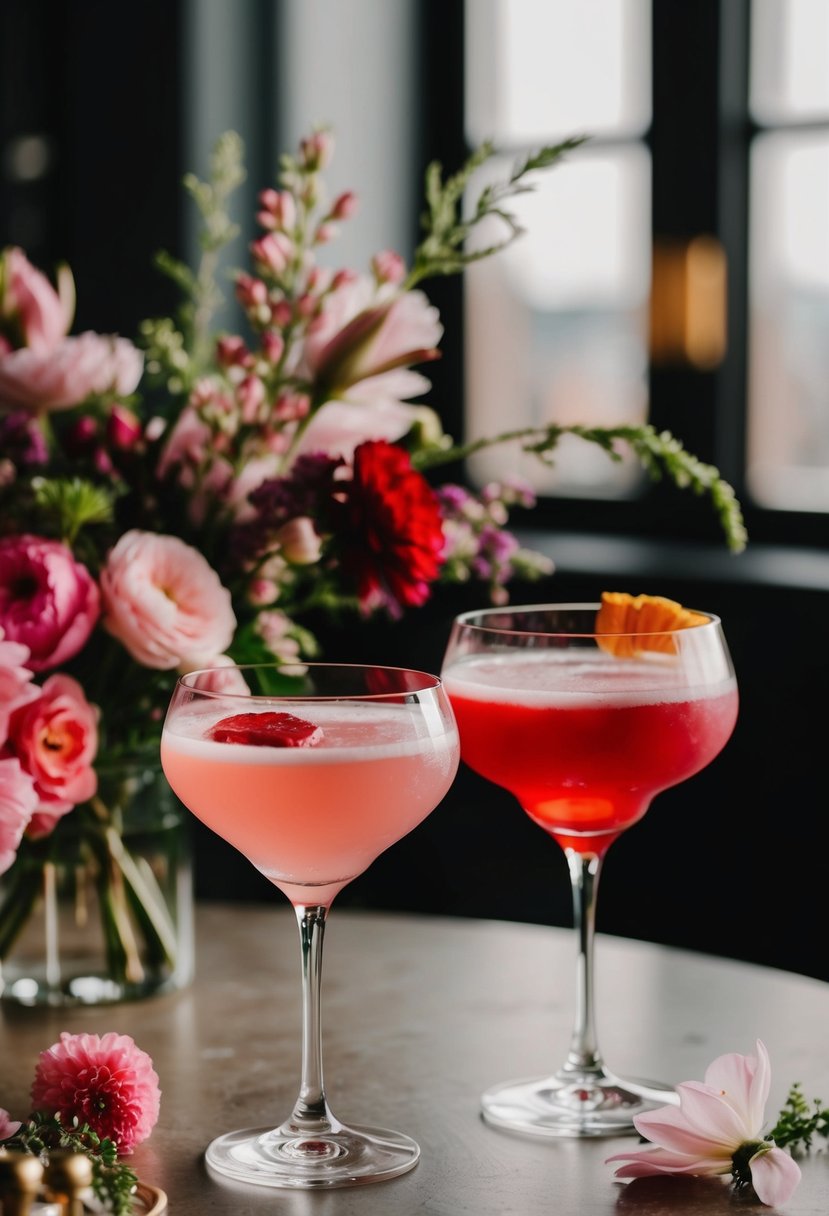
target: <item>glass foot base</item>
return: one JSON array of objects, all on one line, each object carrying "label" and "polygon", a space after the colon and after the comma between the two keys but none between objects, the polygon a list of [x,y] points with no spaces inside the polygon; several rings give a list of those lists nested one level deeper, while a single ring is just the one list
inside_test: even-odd
[{"label": "glass foot base", "polygon": [[338,1124],[337,1130],[316,1135],[299,1135],[272,1128],[250,1128],[226,1133],[210,1143],[205,1154],[206,1164],[219,1174],[240,1182],[276,1188],[318,1189],[358,1185],[392,1178],[414,1168],[420,1156],[420,1148],[414,1140],[398,1132],[372,1127],[346,1127]]},{"label": "glass foot base", "polygon": [[557,1074],[543,1078],[512,1081],[493,1087],[484,1093],[480,1102],[484,1122],[503,1130],[535,1137],[604,1137],[636,1133],[632,1117],[665,1105],[678,1103],[674,1088],[655,1082],[621,1079],[605,1072],[599,1075]]}]

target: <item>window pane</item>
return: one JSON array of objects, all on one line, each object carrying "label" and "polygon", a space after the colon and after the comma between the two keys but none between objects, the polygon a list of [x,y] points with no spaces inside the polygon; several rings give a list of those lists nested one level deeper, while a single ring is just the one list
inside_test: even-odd
[{"label": "window pane", "polygon": [[[615,425],[641,423],[647,416],[647,307],[650,277],[650,161],[645,148],[638,145],[602,153],[581,152],[538,180],[535,192],[519,197],[513,209],[526,230],[509,249],[470,268],[465,276],[467,343],[467,438],[473,438],[513,428],[556,424]],[[616,466],[599,450],[581,440],[569,440],[560,449],[556,467],[550,470],[519,450],[483,452],[470,462],[470,474],[479,483],[511,474],[524,476],[539,492],[612,497],[634,489],[640,482],[640,468],[632,460]],[[505,160],[486,168],[502,180],[512,165]],[[470,190],[475,197],[483,182],[480,178]]]},{"label": "window pane", "polygon": [[650,0],[467,0],[466,110],[468,139],[474,146],[490,137],[497,145],[522,146],[583,132],[635,136],[644,132],[650,121]]},{"label": "window pane", "polygon": [[748,477],[751,494],[763,505],[785,509],[829,511],[829,268],[829,134],[805,135],[774,133],[756,139],[752,157],[752,221],[750,239],[750,311]]},{"label": "window pane", "polygon": [[756,120],[767,124],[813,118],[829,117],[829,4],[824,0],[754,0],[751,12],[752,43],[751,48],[751,108]]}]

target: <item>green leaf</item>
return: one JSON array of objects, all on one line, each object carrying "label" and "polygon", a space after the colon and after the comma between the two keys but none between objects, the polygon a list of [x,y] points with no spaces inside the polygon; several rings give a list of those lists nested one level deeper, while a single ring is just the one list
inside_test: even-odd
[{"label": "green leaf", "polygon": [[696,494],[708,496],[719,519],[729,549],[735,553],[744,551],[748,539],[740,505],[733,487],[721,477],[716,467],[704,463],[691,453],[668,431],[658,431],[649,425],[606,428],[550,424],[549,426],[521,428],[466,443],[440,448],[432,447],[413,454],[412,465],[422,470],[465,459],[483,449],[510,442],[517,442],[524,451],[537,457],[543,464],[554,464],[553,454],[563,434],[574,435],[601,448],[614,462],[622,459],[618,444],[629,446],[652,479],[660,479],[666,475],[679,489],[689,489]]},{"label": "green leaf", "polygon": [[38,477],[32,480],[32,485],[36,506],[56,521],[56,529],[67,545],[72,546],[82,528],[89,525],[108,523],[113,519],[114,500],[110,491],[79,478],[65,479],[50,479]]},{"label": "green leaf", "polygon": [[[492,141],[485,141],[471,153],[459,170],[444,180],[442,166],[436,161],[427,166],[425,177],[425,196],[427,209],[420,221],[426,235],[415,252],[412,268],[404,285],[406,289],[427,278],[459,273],[468,265],[501,251],[524,232],[516,218],[504,205],[508,200],[534,190],[534,183],[526,181],[527,175],[550,168],[568,152],[585,142],[585,137],[577,136],[540,149],[516,163],[506,181],[486,184],[469,210],[469,218],[463,216],[464,197],[473,176],[496,152]],[[503,238],[478,251],[467,247],[467,243],[476,228],[487,219],[498,219],[506,231]]]}]

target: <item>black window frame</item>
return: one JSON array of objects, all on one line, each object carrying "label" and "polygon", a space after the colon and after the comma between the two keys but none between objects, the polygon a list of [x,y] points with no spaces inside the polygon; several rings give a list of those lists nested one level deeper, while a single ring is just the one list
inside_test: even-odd
[{"label": "black window frame", "polygon": [[[750,542],[829,549],[829,514],[763,507],[752,500],[746,484],[749,158],[752,140],[761,129],[751,119],[749,105],[750,0],[697,0],[691,5],[652,0],[653,118],[644,140],[652,159],[652,237],[684,239],[703,234],[715,236],[723,246],[728,264],[727,349],[723,362],[711,371],[682,366],[649,366],[649,421],[659,429],[669,429],[697,457],[716,466],[735,488],[746,518]],[[712,542],[722,539],[717,520],[693,495],[681,494],[663,482],[648,483],[636,497],[617,499],[544,495],[534,511],[530,528]],[[464,0],[427,0],[421,8],[420,57],[423,85],[419,140],[421,168],[436,158],[448,169],[457,167],[469,152],[464,123]],[[462,284],[455,279],[426,285],[446,324],[443,361],[430,369],[436,405],[450,434],[460,439],[464,429],[464,340]]]}]

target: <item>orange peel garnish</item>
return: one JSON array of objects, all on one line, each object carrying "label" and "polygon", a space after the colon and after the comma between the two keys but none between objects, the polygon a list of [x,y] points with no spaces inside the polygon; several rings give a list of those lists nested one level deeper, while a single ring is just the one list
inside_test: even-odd
[{"label": "orange peel garnish", "polygon": [[623,592],[603,592],[595,623],[598,645],[607,652],[622,658],[634,657],[646,651],[676,653],[675,641],[668,634],[674,631],[696,626],[707,622],[709,617],[685,608],[677,602],[665,597],[645,595],[634,596]]}]

